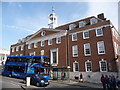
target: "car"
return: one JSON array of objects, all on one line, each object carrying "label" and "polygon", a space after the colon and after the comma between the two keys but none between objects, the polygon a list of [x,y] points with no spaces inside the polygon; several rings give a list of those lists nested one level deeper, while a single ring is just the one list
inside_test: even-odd
[{"label": "car", "polygon": [[[39,77],[41,76],[37,74],[32,74],[25,77],[29,77],[30,77],[30,83],[31,85],[35,85],[39,87],[40,85],[40,87],[44,87],[48,85],[49,85],[49,81],[43,77]],[[24,77],[24,82],[25,80],[25,79]]]}]

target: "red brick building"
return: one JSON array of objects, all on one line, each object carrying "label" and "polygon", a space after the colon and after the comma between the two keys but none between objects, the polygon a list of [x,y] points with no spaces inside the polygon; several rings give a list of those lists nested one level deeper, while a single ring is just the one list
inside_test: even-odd
[{"label": "red brick building", "polygon": [[111,21],[104,18],[104,14],[103,13],[98,15],[97,17],[93,16],[83,19],[73,22],[61,26],[55,27],[57,23],[57,16],[53,12],[49,17],[50,21],[49,22],[49,28],[43,28],[39,30],[35,33],[24,38],[17,43],[18,44],[11,45],[11,49],[10,53],[11,57],[13,54],[14,56],[19,55],[45,55],[50,56],[50,59],[52,67],[55,67],[70,66],[70,77],[73,78],[76,76],[78,76],[82,73],[85,80],[95,80],[99,78],[97,77],[100,77],[102,73],[108,74],[112,73],[117,74],[118,69],[117,66],[117,62],[115,62],[119,60],[117,58],[119,51],[120,45],[120,41],[119,37],[120,35],[111,22]]}]

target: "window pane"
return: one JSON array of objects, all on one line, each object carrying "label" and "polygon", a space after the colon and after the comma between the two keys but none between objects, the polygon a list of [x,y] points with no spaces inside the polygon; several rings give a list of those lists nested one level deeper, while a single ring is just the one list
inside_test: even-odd
[{"label": "window pane", "polygon": [[90,49],[90,44],[88,43],[89,44],[84,44],[85,55],[90,55],[91,54]]},{"label": "window pane", "polygon": [[73,57],[77,57],[78,55],[78,46],[77,45],[72,47],[73,51]]},{"label": "window pane", "polygon": [[100,42],[98,42],[98,54],[104,54],[105,53],[104,42],[102,41]]}]

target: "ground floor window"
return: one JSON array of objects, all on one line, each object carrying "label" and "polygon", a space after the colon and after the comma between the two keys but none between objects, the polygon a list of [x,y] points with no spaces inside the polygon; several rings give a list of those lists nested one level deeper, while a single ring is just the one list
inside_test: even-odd
[{"label": "ground floor window", "polygon": [[51,62],[52,66],[57,66],[58,62],[58,49],[52,49],[51,51],[50,49],[51,57]]},{"label": "ground floor window", "polygon": [[76,60],[74,63],[73,61],[73,72],[78,72],[79,70],[79,64]]},{"label": "ground floor window", "polygon": [[85,62],[86,73],[87,72],[91,72],[92,70],[92,62],[88,60]]},{"label": "ground floor window", "polygon": [[103,60],[99,61],[100,71],[103,72],[107,72],[107,61],[102,59]]}]

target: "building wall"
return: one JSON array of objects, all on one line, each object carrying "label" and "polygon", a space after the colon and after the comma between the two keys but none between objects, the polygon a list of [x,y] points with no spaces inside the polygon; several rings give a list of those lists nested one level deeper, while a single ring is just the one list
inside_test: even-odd
[{"label": "building wall", "polygon": [[[67,53],[69,53],[70,64],[71,68],[71,72],[73,72],[73,62],[77,61],[79,64],[79,71],[82,72],[86,72],[85,66],[85,62],[88,60],[92,61],[92,71],[95,72],[99,72],[100,70],[99,61],[102,59],[106,60],[107,62],[108,71],[112,72],[116,72],[117,70],[116,66],[116,62],[114,61],[115,55],[114,47],[113,42],[114,41],[112,36],[111,25],[110,27],[110,22],[109,20],[105,21],[97,20],[100,21],[96,24],[92,25],[90,25],[80,28],[76,28],[72,30],[68,30],[69,38],[69,52],[67,52],[67,36],[65,35],[63,35],[61,39],[61,43],[60,44],[56,44],[56,40],[57,33],[58,33],[60,33],[60,31],[58,32],[48,31],[46,29],[46,35],[42,37],[40,34],[40,32],[35,34],[36,36],[33,37],[25,43],[19,44],[20,45],[25,44],[25,47],[23,51],[11,52],[11,55],[19,55],[21,54],[26,55],[30,55],[31,52],[35,52],[35,55],[40,55],[41,50],[45,50],[44,55],[50,56],[51,57],[50,51],[54,49],[58,49],[58,66],[67,66],[68,64],[68,60]],[[41,47],[41,43],[39,40],[38,44],[38,47],[36,48],[34,48],[34,42],[36,39],[42,39],[40,40],[47,38],[49,39],[50,36],[53,36],[52,41],[52,45],[48,45],[48,40],[45,40],[45,46],[43,47]],[[105,54],[101,55],[98,55],[97,42],[100,41],[104,41],[105,47]],[[85,56],[84,53],[84,44],[87,44],[85,43],[90,43],[91,53],[91,55],[89,56]],[[78,57],[73,57],[72,54],[72,46],[75,46],[73,45],[78,45]],[[95,30],[99,27],[101,27],[103,31],[103,36],[100,36],[98,37],[97,38]],[[85,30],[89,31],[89,33],[90,37],[87,39],[83,39],[83,31],[87,31]],[[73,33],[77,33],[77,41],[72,41],[72,35]],[[69,24],[66,25],[61,27],[58,27],[58,29],[63,28],[61,29],[68,29]],[[28,49],[28,44],[31,42],[33,42],[32,44],[32,48],[30,49]],[[15,44],[10,47],[14,46],[18,46],[18,44]],[[88,22],[91,20],[85,20]],[[74,23],[77,23],[78,25],[78,21]],[[66,30],[62,30],[64,31]],[[59,38],[59,34],[58,35]],[[24,53],[26,54],[23,54]]]}]

